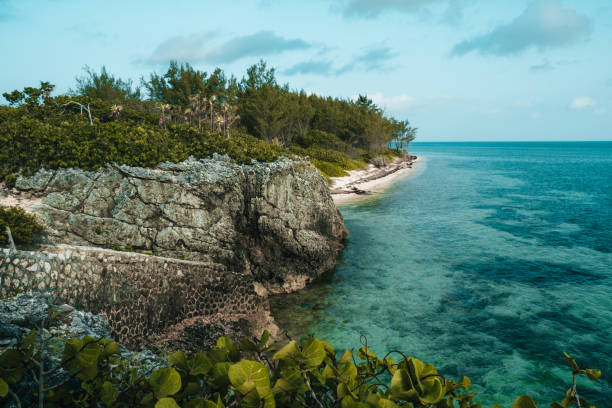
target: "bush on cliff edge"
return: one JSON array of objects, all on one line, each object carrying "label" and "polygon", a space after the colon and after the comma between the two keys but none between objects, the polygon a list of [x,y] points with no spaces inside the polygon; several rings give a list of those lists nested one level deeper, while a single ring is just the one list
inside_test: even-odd
[{"label": "bush on cliff edge", "polygon": [[34,215],[29,214],[21,208],[17,207],[6,207],[0,206],[0,245],[4,245],[8,244],[8,236],[6,232],[6,227],[9,227],[14,240],[16,244],[32,244],[43,230],[43,228]]}]

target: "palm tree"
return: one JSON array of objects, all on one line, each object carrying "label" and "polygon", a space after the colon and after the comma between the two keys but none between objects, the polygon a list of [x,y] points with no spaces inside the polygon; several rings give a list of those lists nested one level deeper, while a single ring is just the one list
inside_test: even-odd
[{"label": "palm tree", "polygon": [[111,114],[112,118],[116,121],[118,121],[121,115],[123,108],[121,105],[113,104],[111,107]]},{"label": "palm tree", "polygon": [[209,98],[208,103],[209,101],[210,119],[210,130],[213,131],[214,131],[214,105],[217,99],[215,95],[213,95]]},{"label": "palm tree", "polygon": [[193,113],[193,117],[197,117],[198,121],[198,129],[201,130],[201,116],[204,111],[205,104],[207,103],[207,99],[199,94],[190,97],[190,107]]},{"label": "palm tree", "polygon": [[239,119],[239,115],[237,115],[237,108],[230,105],[226,102],[223,102],[221,107],[222,115],[223,128],[226,138],[230,138],[230,132],[231,128],[235,122]]},{"label": "palm tree", "polygon": [[159,125],[164,127],[165,130],[166,128],[166,113],[167,113],[171,110],[171,106],[168,104],[163,104],[159,103],[158,108],[160,111],[160,118]]}]

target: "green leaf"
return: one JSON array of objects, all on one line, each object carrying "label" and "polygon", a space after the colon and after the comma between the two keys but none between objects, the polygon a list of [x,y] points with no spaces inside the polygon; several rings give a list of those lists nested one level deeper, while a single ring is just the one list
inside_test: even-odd
[{"label": "green leaf", "polygon": [[[209,401],[207,401],[202,398],[198,398],[196,399],[192,399],[186,402],[182,400],[182,408],[207,408],[209,407],[216,408],[216,404],[213,403]],[[208,403],[210,403],[213,405],[208,405]]]},{"label": "green leaf", "polygon": [[264,398],[264,408],[276,408],[276,404],[274,396],[274,394],[272,393],[270,394]]},{"label": "green leaf", "polygon": [[294,391],[296,389],[295,386],[285,379],[283,378],[279,378],[276,382],[273,388],[273,393],[277,394],[282,393],[290,393]]},{"label": "green leaf", "polygon": [[328,342],[323,340],[319,340],[323,346],[325,351],[329,354],[331,355],[335,355],[335,350],[332,345]]},{"label": "green leaf", "polygon": [[213,368],[212,373],[215,385],[221,387],[225,386],[229,384],[228,371],[232,363],[226,362],[221,363],[216,363]]},{"label": "green leaf", "polygon": [[208,358],[205,353],[197,353],[189,359],[188,364],[190,368],[189,373],[192,375],[202,375],[206,374],[213,368],[213,364]]},{"label": "green leaf", "polygon": [[187,395],[194,395],[199,393],[202,389],[201,385],[198,383],[194,382],[190,382],[184,387],[183,392]]},{"label": "green leaf", "polygon": [[358,372],[357,367],[352,363],[341,364],[338,371],[339,373],[340,380],[345,382],[349,382],[349,383],[356,379]]},{"label": "green leaf", "polygon": [[376,354],[366,347],[362,347],[358,349],[357,354],[358,357],[363,360],[370,360],[374,361],[378,360]]},{"label": "green leaf", "polygon": [[283,347],[277,352],[273,355],[272,359],[277,360],[286,359],[291,358],[292,359],[300,354],[298,346],[296,341],[292,340]]},{"label": "green leaf", "polygon": [[326,356],[325,348],[321,342],[314,338],[306,340],[303,344],[303,348],[302,357],[299,362],[307,369],[315,368],[320,366]]},{"label": "green leaf", "polygon": [[240,341],[240,350],[243,351],[250,352],[254,352],[258,351],[259,348],[257,344],[245,337],[243,337]]},{"label": "green leaf", "polygon": [[281,373],[281,378],[278,379],[274,387],[273,392],[277,393],[284,392],[293,392],[299,394],[306,392],[308,388],[303,379],[301,370],[300,370],[294,366],[292,368],[284,369]]},{"label": "green leaf", "polygon": [[334,370],[330,365],[326,364],[326,365],[322,373],[324,379],[333,379],[337,377],[337,376]]},{"label": "green leaf", "polygon": [[573,392],[572,388],[569,388],[566,393],[565,397],[563,399],[560,404],[563,408],[567,408],[572,406],[575,402],[575,396]]},{"label": "green leaf", "polygon": [[100,347],[97,340],[91,337],[87,336],[82,339],[73,338],[66,340],[64,350],[62,362],[65,368],[72,374],[83,380],[90,380],[96,377],[98,370],[97,365],[100,354]]},{"label": "green leaf", "polygon": [[571,356],[564,352],[564,355],[570,365],[572,369],[572,370],[577,371],[579,370],[579,368],[576,362]]},{"label": "green leaf", "polygon": [[3,380],[5,379],[0,378],[0,398],[5,398],[9,391],[9,387],[6,381]]},{"label": "green leaf", "polygon": [[100,399],[103,404],[107,407],[112,407],[114,404],[119,394],[116,388],[110,382],[106,381],[102,384],[102,389],[100,393]]},{"label": "green leaf", "polygon": [[259,348],[261,349],[265,348],[271,336],[270,332],[268,330],[264,330],[264,332],[263,332],[259,342]]},{"label": "green leaf", "polygon": [[601,371],[597,369],[584,369],[585,373],[589,379],[594,381],[601,377]]},{"label": "green leaf", "polygon": [[181,378],[178,372],[171,368],[161,368],[153,372],[150,377],[149,382],[155,394],[158,399],[173,395],[181,389]]},{"label": "green leaf", "polygon": [[376,408],[398,408],[398,405],[396,404],[392,401],[388,399],[381,398],[378,402],[377,401]]},{"label": "green leaf", "polygon": [[266,366],[256,361],[243,360],[238,363],[231,365],[228,371],[228,375],[230,382],[235,389],[244,395],[248,394],[254,387],[257,391],[258,395],[262,398],[266,397],[271,393],[269,372]]},{"label": "green leaf", "polygon": [[224,406],[219,396],[217,403],[216,401],[216,403],[212,401],[208,400],[204,401],[204,403],[203,408],[224,408]]},{"label": "green leaf", "polygon": [[149,392],[141,399],[141,405],[150,406],[152,405],[155,400],[155,397],[153,393]]},{"label": "green leaf", "polygon": [[180,407],[173,398],[170,398],[167,397],[159,399],[155,405],[155,408],[180,408]]},{"label": "green leaf", "polygon": [[341,400],[341,408],[369,408],[366,404],[356,401],[352,396],[348,395]]},{"label": "green leaf", "polygon": [[421,382],[423,390],[419,395],[419,400],[425,405],[431,404],[435,404],[440,401],[443,397],[445,393],[445,388],[440,378],[438,377],[431,377]]},{"label": "green leaf", "polygon": [[224,350],[227,350],[229,359],[234,362],[240,361],[240,353],[238,349],[234,343],[230,338],[226,337],[220,337],[217,341],[217,347]]},{"label": "green leaf", "polygon": [[225,349],[213,348],[207,352],[207,356],[212,362],[217,363],[228,362],[228,351]]},{"label": "green leaf", "polygon": [[177,351],[168,356],[168,362],[169,362],[171,366],[175,366],[183,370],[187,371],[189,368],[187,363],[187,359],[185,353],[182,351]]},{"label": "green leaf", "polygon": [[393,399],[400,399],[409,400],[413,399],[416,395],[416,391],[415,391],[411,381],[407,370],[403,369],[398,369],[394,374],[391,380],[390,392]]},{"label": "green leaf", "polygon": [[514,402],[512,406],[512,408],[537,408],[537,406],[532,398],[528,395],[520,395]]},{"label": "green leaf", "polygon": [[343,354],[342,357],[337,361],[340,363],[352,363],[353,361],[353,355],[352,351],[347,349]]},{"label": "green leaf", "polygon": [[5,367],[10,368],[17,367],[24,359],[24,354],[18,350],[14,349],[6,349],[0,356],[0,367]]},{"label": "green leaf", "polygon": [[119,345],[115,342],[109,342],[105,347],[105,354],[108,355],[120,355],[121,353],[121,351]]}]

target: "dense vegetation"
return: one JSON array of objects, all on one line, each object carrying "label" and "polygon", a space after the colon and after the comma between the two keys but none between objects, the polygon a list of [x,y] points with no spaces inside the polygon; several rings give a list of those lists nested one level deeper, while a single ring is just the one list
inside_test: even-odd
[{"label": "dense vegetation", "polygon": [[43,231],[43,227],[37,220],[35,216],[27,213],[22,208],[16,207],[6,207],[0,206],[0,245],[4,246],[9,240],[6,228],[9,227],[15,244],[32,244],[40,233]]},{"label": "dense vegetation", "polygon": [[[63,311],[51,307],[49,315],[15,347],[7,349],[0,354],[0,400],[49,407],[108,407],[205,408],[241,407],[392,408],[396,407],[479,408],[474,392],[468,393],[472,382],[465,376],[458,382],[444,377],[431,365],[397,351],[391,351],[381,359],[372,352],[365,341],[355,354],[351,349],[338,354],[328,342],[312,338],[300,342],[290,341],[277,351],[269,342],[270,335],[266,331],[260,339],[244,339],[238,344],[222,336],[212,350],[188,355],[180,350],[170,354],[162,364],[155,367],[143,367],[121,355],[120,347],[110,340],[90,338],[62,338],[45,330],[50,321],[64,318]],[[569,356],[565,355],[572,369],[573,383],[562,401],[550,404],[554,408],[567,408],[575,404],[584,407],[593,406],[578,395],[575,379],[582,374],[595,381],[602,373],[598,370],[582,368]],[[514,401],[513,408],[537,408],[531,397],[523,394]]]},{"label": "dense vegetation", "polygon": [[[387,116],[364,95],[354,101],[307,94],[277,83],[274,71],[261,62],[248,69],[245,77],[240,82],[233,76],[228,79],[220,68],[209,74],[195,69],[187,64],[172,63],[164,75],[154,74],[140,81],[149,98],[143,99],[141,89],[130,82],[115,77],[103,68],[99,74],[87,68],[85,76],[77,78],[76,89],[66,95],[52,96],[54,85],[48,82],[2,94],[11,106],[0,106],[0,179],[12,183],[16,173],[30,173],[40,168],[76,167],[95,169],[108,162],[141,166],[152,166],[163,161],[180,161],[192,156],[200,158],[215,152],[228,155],[238,162],[271,161],[281,156],[306,155],[327,176],[340,176],[346,171],[363,165],[375,156],[400,154],[400,149],[414,138],[416,131],[407,121],[397,121]],[[398,150],[388,149],[391,144]]]}]

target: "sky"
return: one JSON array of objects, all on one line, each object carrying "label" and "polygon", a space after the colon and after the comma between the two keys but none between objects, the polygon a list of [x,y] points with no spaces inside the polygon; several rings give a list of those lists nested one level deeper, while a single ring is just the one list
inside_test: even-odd
[{"label": "sky", "polygon": [[317,94],[349,99],[365,93],[389,115],[418,127],[418,141],[499,141],[612,140],[612,0],[294,0],[156,1],[0,0],[0,93],[37,85],[42,80],[56,84],[56,94],[70,90],[86,65],[97,72],[104,65],[112,74],[138,83],[153,72],[164,73],[170,60],[185,62],[210,73],[217,66],[241,79],[248,67],[261,59],[276,69],[279,82]]}]

